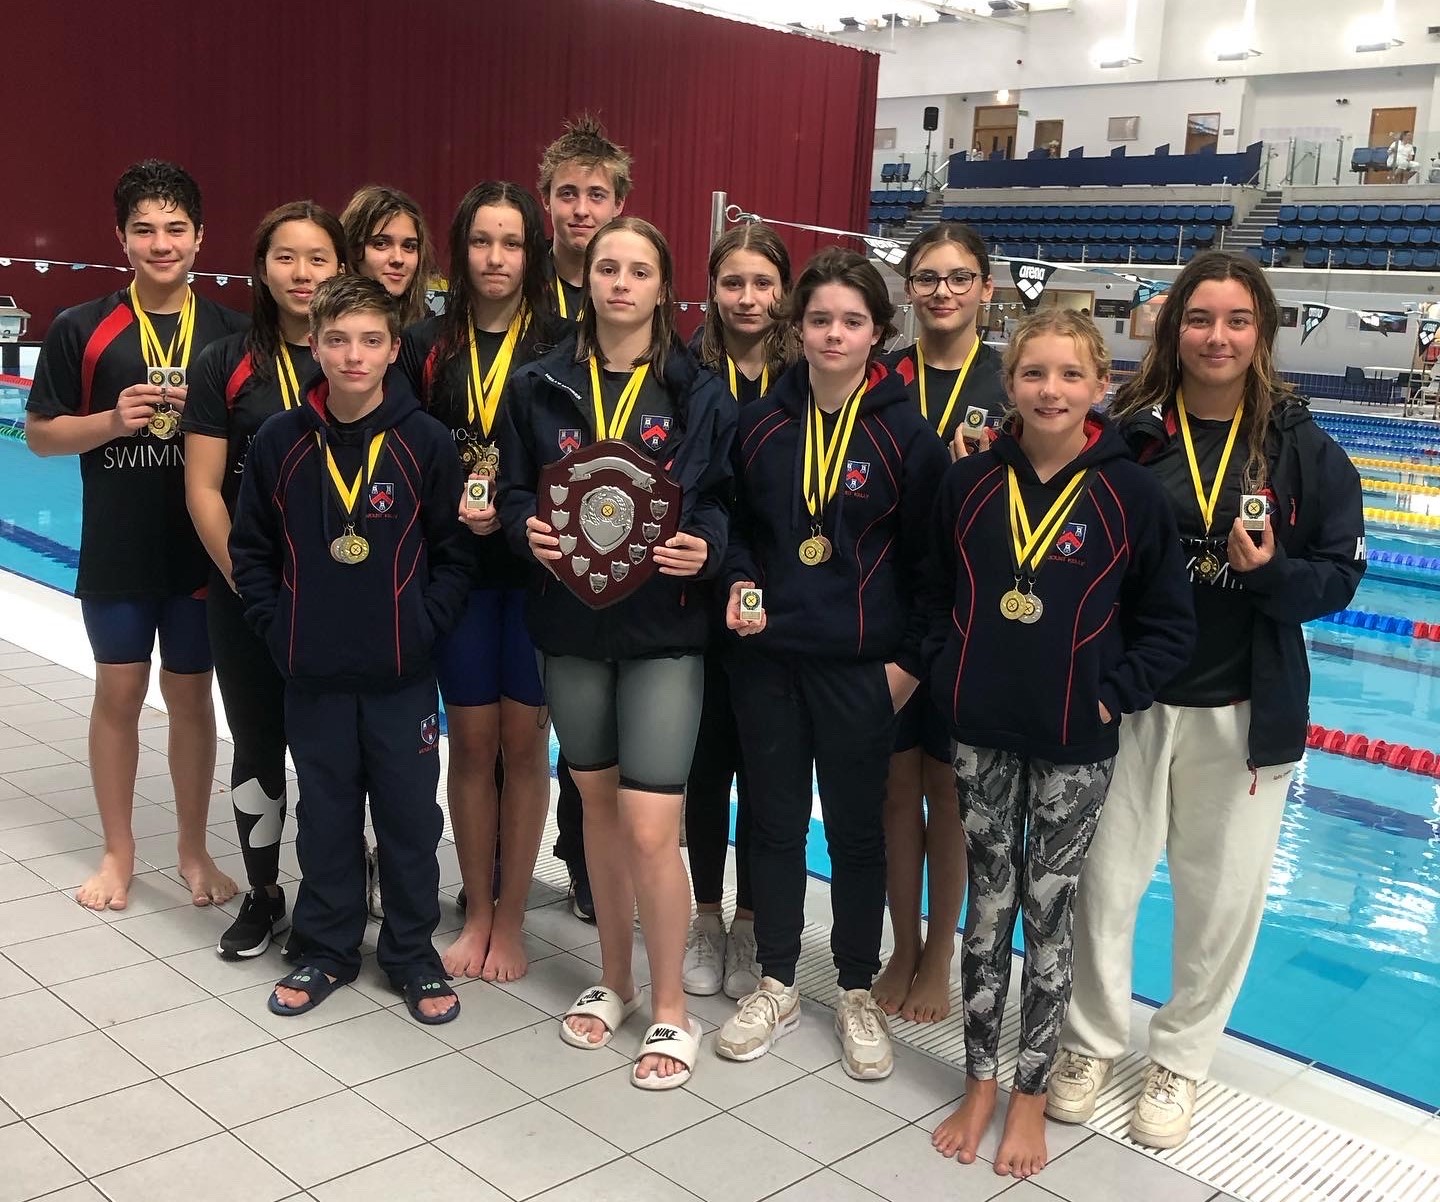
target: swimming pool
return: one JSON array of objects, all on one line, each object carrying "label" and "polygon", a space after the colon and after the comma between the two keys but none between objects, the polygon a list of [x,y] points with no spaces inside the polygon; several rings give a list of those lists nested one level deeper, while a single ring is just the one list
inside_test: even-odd
[{"label": "swimming pool", "polygon": [[[1231,1019],[1232,1032],[1429,1107],[1440,1106],[1440,780],[1312,750],[1298,769],[1286,814],[1256,954]],[[1434,750],[1440,747],[1440,643],[1321,621],[1307,628],[1313,677],[1312,722]],[[0,567],[68,592],[73,589],[79,530],[79,477],[75,458],[39,460],[16,437],[0,437]],[[1440,531],[1412,530],[1371,520],[1367,537],[1372,562],[1352,609],[1440,624],[1440,571],[1380,562],[1375,555],[1440,557]],[[1169,991],[1171,891],[1163,863],[1146,894],[1137,931],[1134,991],[1144,999],[1164,998]],[[1333,432],[1363,448],[1355,453],[1397,461],[1418,453],[1402,436],[1336,427]],[[1440,514],[1440,494],[1367,490],[1366,505],[1374,510]],[[1366,464],[1361,475],[1383,483],[1440,483],[1440,465],[1433,476]],[[0,425],[22,420],[23,393],[0,386]],[[829,877],[821,825],[814,820],[808,855],[812,873]]]}]

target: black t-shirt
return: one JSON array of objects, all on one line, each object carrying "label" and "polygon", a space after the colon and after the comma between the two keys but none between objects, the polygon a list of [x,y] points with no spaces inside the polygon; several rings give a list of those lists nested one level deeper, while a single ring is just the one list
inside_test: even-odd
[{"label": "black t-shirt", "polygon": [[[425,409],[450,429],[458,455],[468,472],[477,468],[480,448],[498,443],[501,414],[509,394],[508,387],[502,394],[488,437],[477,414],[472,424],[469,409],[470,361],[468,350],[449,358],[445,364],[436,366],[435,351],[440,332],[440,318],[429,318],[408,328],[403,335],[398,365]],[[522,588],[528,580],[528,565],[511,551],[502,531],[472,538],[475,585],[490,588]],[[482,382],[503,343],[506,333],[475,330],[477,351]],[[534,341],[519,346],[510,363],[510,374],[532,358]]]},{"label": "black t-shirt", "polygon": [[570,322],[578,324],[584,304],[585,292],[583,285],[574,285],[560,278],[556,271],[552,252],[548,264],[548,277],[550,286],[556,293],[555,297],[557,314],[562,322]]},{"label": "black t-shirt", "polygon": [[[277,363],[256,365],[246,346],[248,335],[241,332],[210,345],[199,357],[190,377],[188,399],[180,427],[183,431],[227,440],[226,469],[221,493],[232,519],[250,442],[264,421],[286,407]],[[299,386],[291,404],[299,401],[320,370],[308,345],[291,344],[287,347]]]},{"label": "black t-shirt", "polygon": [[[766,381],[764,373],[752,379],[748,377],[736,366],[735,370],[736,400],[742,406],[763,396],[762,383]],[[719,374],[724,381],[729,384],[728,370]]]},{"label": "black t-shirt", "polygon": [[[1243,435],[1238,435],[1226,470],[1211,532],[1205,532],[1182,438],[1177,435],[1148,463],[1172,502],[1190,573],[1197,624],[1196,649],[1189,663],[1157,696],[1163,704],[1211,708],[1249,699],[1251,692],[1251,666],[1253,607],[1240,581],[1229,568],[1226,541],[1238,513],[1247,448]],[[1213,482],[1229,431],[1231,421],[1188,418],[1196,455],[1207,494]],[[1224,566],[1214,584],[1203,581],[1196,565],[1209,549]]]},{"label": "black t-shirt", "polygon": [[[952,441],[956,430],[963,420],[967,407],[983,407],[993,417],[998,418],[1006,411],[1007,402],[1001,369],[1001,355],[981,341],[956,402],[939,434],[947,444]],[[961,369],[943,369],[926,364],[925,381],[928,420],[934,429],[945,409]],[[889,364],[906,384],[907,394],[918,409],[920,402],[915,347],[912,343],[890,359]]]},{"label": "black t-shirt", "polygon": [[[623,440],[660,464],[669,460],[667,451],[675,412],[674,404],[652,366],[645,375],[623,435]],[[605,369],[601,373],[601,388],[607,423],[615,412],[622,392],[633,374],[629,371],[615,372]]]},{"label": "black t-shirt", "polygon": [[[136,435],[117,438],[81,455],[82,531],[76,596],[99,599],[137,599],[190,594],[204,586],[210,562],[192,526],[184,498],[183,439],[158,440],[144,427]],[[126,289],[62,312],[50,328],[41,351],[26,409],[42,417],[81,416],[115,409],[120,392],[147,379],[138,326]],[[248,318],[197,295],[192,346],[187,372],[194,373],[200,353],[212,343],[246,327]],[[150,318],[162,345],[168,346],[178,324],[179,314],[150,314]]]}]

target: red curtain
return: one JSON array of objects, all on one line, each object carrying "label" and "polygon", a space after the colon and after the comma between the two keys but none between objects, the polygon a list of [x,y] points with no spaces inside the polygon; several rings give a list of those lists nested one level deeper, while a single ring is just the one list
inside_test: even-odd
[{"label": "red curtain", "polygon": [[[508,178],[533,187],[539,154],[569,116],[591,110],[634,156],[634,189],[626,210],[654,221],[672,240],[681,299],[703,299],[711,192],[724,189],[734,203],[765,216],[850,229],[865,228],[878,59],[872,54],[641,0],[414,0],[405,5],[371,0],[268,0],[151,11],[100,0],[28,5],[4,73],[11,114],[0,254],[120,264],[109,191],[126,164],[147,156],[171,158],[191,169],[204,191],[206,238],[196,270],[248,273],[249,236],[265,209],[308,196],[337,209],[360,183],[386,182],[416,195],[440,244],[455,204],[466,189],[483,178]],[[43,276],[19,264],[0,271],[0,288],[34,314],[30,337],[41,335],[55,310],[119,286],[119,274],[52,270]],[[204,284],[205,292],[234,307],[249,308],[246,291]],[[784,230],[798,262],[818,245],[810,236]]]}]

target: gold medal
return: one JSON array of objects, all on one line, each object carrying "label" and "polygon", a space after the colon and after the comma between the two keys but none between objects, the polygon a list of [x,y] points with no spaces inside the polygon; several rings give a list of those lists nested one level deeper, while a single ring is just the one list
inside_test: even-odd
[{"label": "gold medal", "polygon": [[817,566],[825,562],[829,554],[828,542],[818,537],[811,537],[803,540],[799,547],[799,558],[803,565],[810,566]]},{"label": "gold medal", "polygon": [[1026,596],[1017,589],[1011,589],[1003,594],[1000,601],[1000,611],[1003,617],[1009,620],[1019,620],[1025,611],[1026,603]]},{"label": "gold medal", "polygon": [[472,470],[482,476],[497,479],[499,474],[499,451],[497,446],[493,443],[474,444],[474,461]]},{"label": "gold medal", "polygon": [[172,409],[166,407],[156,409],[147,423],[147,427],[153,436],[162,440],[171,440],[178,431],[178,419]]},{"label": "gold medal", "polygon": [[1206,549],[1196,562],[1196,571],[1202,581],[1208,584],[1216,582],[1222,571],[1223,564],[1213,550]]},{"label": "gold medal", "polygon": [[1044,609],[1043,604],[1038,596],[1031,591],[1023,597],[1023,609],[1017,620],[1025,624],[1035,624],[1043,615]]},{"label": "gold medal", "polygon": [[330,543],[330,554],[336,562],[346,565],[354,565],[363,562],[369,555],[369,542],[363,537],[355,534],[352,530],[348,530]]},{"label": "gold medal", "polygon": [[816,541],[820,544],[821,550],[821,564],[826,563],[832,558],[833,552],[833,545],[826,535],[821,534],[816,536]]}]

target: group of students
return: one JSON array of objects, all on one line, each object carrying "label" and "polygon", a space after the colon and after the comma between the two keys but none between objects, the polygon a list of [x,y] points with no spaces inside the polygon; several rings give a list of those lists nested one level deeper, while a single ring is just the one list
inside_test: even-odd
[{"label": "group of students", "polygon": [[[632,965],[637,911],[649,962],[650,1020],[631,1075],[638,1088],[674,1089],[696,1071],[701,1032],[684,997],[724,991],[739,1004],[713,1041],[720,1057],[752,1061],[795,1027],[814,779],[829,848],[840,1064],[859,1080],[888,1077],[894,1066],[888,1018],[944,1019],[962,900],[968,893],[960,968],[967,1058],[965,1098],[933,1136],[939,1151],[971,1163],[993,1114],[1014,924],[1023,916],[1020,1051],[995,1171],[1025,1177],[1045,1165],[1044,1116],[1083,1123],[1127,1038],[1135,910],[1162,849],[1176,891],[1174,992],[1150,1023],[1149,1067],[1130,1133],[1152,1147],[1179,1144],[1255,943],[1289,780],[1304,746],[1309,678],[1300,624],[1347,604],[1365,567],[1359,476],[1273,368],[1278,304],[1260,268],[1224,251],[1197,255],[1171,286],[1144,363],[1104,412],[1110,357],[1087,315],[1048,309],[1023,322],[1002,356],[979,339],[976,320],[995,287],[984,242],[969,226],[941,222],[915,240],[900,267],[919,338],[888,355],[896,309],[876,267],[851,251],[823,249],[797,275],[775,230],[741,224],[714,243],[706,320],[687,348],[675,337],[671,251],[655,226],[625,214],[630,157],[586,119],[545,150],[538,192],[490,181],[465,194],[450,227],[449,297],[439,317],[422,308],[430,249],[422,214],[402,193],[364,188],[338,219],[307,201],[268,213],[255,235],[251,323],[192,294],[185,282],[202,234],[199,190],[179,167],[152,161],[128,170],[115,191],[117,234],[136,272],[130,289],[60,315],[46,340],[29,403],[27,437],[38,454],[80,453],[86,497],[78,591],[98,667],[90,756],[106,842],[100,871],[77,894],[86,906],[123,908],[134,864],[130,822],[139,714],[158,633],[184,876],[198,904],[226,902],[236,891],[203,845],[215,738],[208,686],[212,655],[235,744],[232,796],[249,889],[218,950],[228,958],[260,955],[286,921],[278,872],[288,746],[298,774],[297,848],[302,874],[272,1011],[303,1014],[359,972],[370,875],[379,878],[379,965],[420,1023],[456,1018],[452,974],[510,981],[527,970],[520,926],[548,803],[548,721],[562,749],[559,854],[571,865],[573,906],[598,924],[602,970],[561,1021],[560,1036],[577,1050],[601,1049],[645,1002]],[[621,602],[592,610],[559,582],[566,537],[538,516],[541,471],[604,438],[626,441],[680,487],[679,532],[653,550],[656,573]],[[462,878],[463,929],[443,955],[430,943],[438,919],[439,684],[450,741],[448,796]],[[721,910],[734,780],[737,906],[728,928]],[[896,945],[879,971],[887,896]],[[366,798],[378,844],[367,869]]]}]

